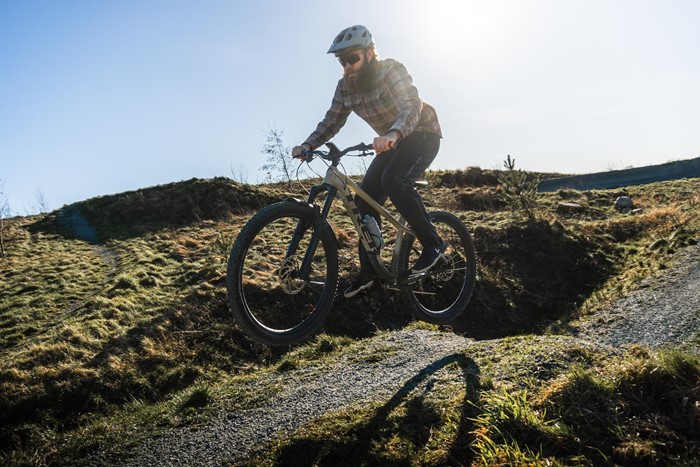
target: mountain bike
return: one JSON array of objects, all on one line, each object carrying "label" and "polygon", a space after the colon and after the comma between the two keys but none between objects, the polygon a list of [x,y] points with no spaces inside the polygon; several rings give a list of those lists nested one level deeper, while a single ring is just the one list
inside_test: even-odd
[{"label": "mountain bike", "polygon": [[[339,198],[366,251],[381,286],[397,289],[417,319],[438,324],[450,322],[464,310],[473,293],[476,277],[476,256],[473,241],[468,229],[458,217],[445,211],[430,212],[431,219],[447,248],[437,264],[426,272],[415,274],[410,269],[420,254],[421,246],[402,216],[394,216],[362,190],[359,185],[339,169],[341,158],[350,152],[361,156],[374,155],[371,145],[361,144],[342,150],[329,141],[327,150],[306,151],[304,159],[308,163],[317,157],[325,161],[327,169],[323,182],[310,188],[307,201],[292,198],[265,207],[253,216],[240,231],[231,250],[227,270],[228,302],[235,319],[246,333],[255,340],[264,344],[283,346],[301,342],[320,329],[333,303],[339,279],[339,243],[328,218],[334,199]],[[388,254],[381,254],[392,242],[379,241],[364,222],[353,196],[360,197],[396,229],[390,260],[384,259]]]}]

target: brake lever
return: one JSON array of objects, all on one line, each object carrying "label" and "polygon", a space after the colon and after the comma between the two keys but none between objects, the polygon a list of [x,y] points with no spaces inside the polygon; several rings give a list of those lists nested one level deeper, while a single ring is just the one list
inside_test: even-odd
[{"label": "brake lever", "polygon": [[315,157],[316,155],[314,151],[312,150],[304,150],[302,153],[301,163],[305,162],[308,163],[312,161]]}]

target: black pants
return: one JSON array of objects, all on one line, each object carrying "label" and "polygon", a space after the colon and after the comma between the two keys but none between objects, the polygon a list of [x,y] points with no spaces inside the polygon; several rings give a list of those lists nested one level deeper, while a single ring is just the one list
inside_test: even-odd
[{"label": "black pants", "polygon": [[[423,202],[413,183],[421,177],[437,155],[440,145],[440,138],[437,134],[425,132],[414,132],[401,140],[389,151],[377,155],[369,167],[360,187],[382,206],[389,198],[414,232],[424,248],[438,245],[440,239],[435,228],[432,224]],[[373,209],[359,197],[355,199],[362,215],[369,214],[377,219],[381,226],[381,219]],[[362,244],[360,244],[360,259],[363,270],[369,271],[372,269]]]}]

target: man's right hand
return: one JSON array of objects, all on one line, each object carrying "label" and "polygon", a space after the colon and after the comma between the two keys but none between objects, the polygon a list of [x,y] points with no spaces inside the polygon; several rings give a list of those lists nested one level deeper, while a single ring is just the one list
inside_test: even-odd
[{"label": "man's right hand", "polygon": [[304,152],[307,151],[311,150],[310,146],[308,144],[304,143],[302,145],[296,146],[292,149],[292,154],[293,158],[305,159],[304,158]]}]

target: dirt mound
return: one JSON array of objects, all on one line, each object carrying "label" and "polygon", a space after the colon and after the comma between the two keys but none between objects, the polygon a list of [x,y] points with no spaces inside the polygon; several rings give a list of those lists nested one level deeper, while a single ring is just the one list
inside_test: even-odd
[{"label": "dirt mound", "polygon": [[50,227],[50,223],[55,223],[63,230],[91,242],[130,238],[169,227],[177,228],[203,220],[221,220],[235,214],[241,214],[255,211],[261,207],[284,197],[280,192],[278,199],[274,192],[268,189],[260,190],[253,186],[240,184],[226,178],[219,177],[211,179],[194,179],[113,195],[98,197],[63,207],[43,221],[39,228]]},{"label": "dirt mound", "polygon": [[513,224],[504,229],[477,228],[474,233],[477,249],[479,253],[481,279],[462,323],[456,323],[455,327],[469,329],[481,337],[495,337],[528,330],[532,331],[546,323],[571,313],[594,289],[614,273],[614,265],[612,259],[604,254],[595,240],[567,228],[559,222],[538,221]]},{"label": "dirt mound", "polygon": [[[478,254],[479,279],[472,299],[463,314],[450,324],[454,331],[469,337],[480,339],[496,338],[528,332],[537,332],[553,322],[573,313],[593,290],[608,279],[615,271],[614,259],[603,251],[599,240],[567,228],[562,223],[543,221],[514,223],[504,227],[478,227],[473,232]],[[369,336],[378,329],[395,329],[406,325],[413,318],[397,294],[387,293],[378,288],[373,288],[350,301],[338,296],[324,328],[330,334],[351,335],[358,338]],[[348,285],[341,280],[339,291]]]},{"label": "dirt mound", "polygon": [[446,172],[435,172],[434,175],[436,179],[434,183],[437,187],[445,187],[449,188],[458,187],[470,187],[497,186],[499,182],[497,175],[491,171],[485,171],[478,167],[470,167],[463,170],[459,170]]}]

